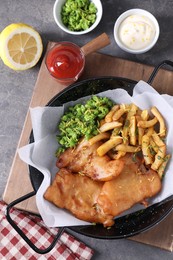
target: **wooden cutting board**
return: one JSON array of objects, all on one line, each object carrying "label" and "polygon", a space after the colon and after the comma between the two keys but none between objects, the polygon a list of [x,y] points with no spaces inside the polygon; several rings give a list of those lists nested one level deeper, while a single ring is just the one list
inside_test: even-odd
[{"label": "wooden cutting board", "polygon": [[[121,59],[107,55],[105,55],[98,53],[94,53],[86,56],[86,64],[84,72],[81,78],[82,79],[99,76],[112,76],[123,77],[139,81],[140,79],[147,81],[154,67]],[[3,199],[7,204],[20,197],[32,191],[33,189],[31,185],[28,173],[28,167],[19,157],[16,151],[5,190],[3,195]],[[34,89],[32,98],[30,103],[30,107],[43,106],[55,95],[64,89],[65,87],[50,77],[46,69],[45,64],[43,59],[38,76]],[[158,225],[149,231],[131,238],[133,240],[155,246],[172,251],[173,249],[173,236],[172,238],[173,230],[173,212],[167,218]],[[157,75],[152,85],[160,93],[165,93],[173,95],[173,72],[171,71],[161,69]],[[29,109],[28,111],[18,145],[17,149],[27,144],[31,129],[32,130],[29,112]],[[35,198],[32,198],[17,205],[17,208],[34,213],[38,213]],[[47,47],[49,48],[55,43],[50,42]]]}]

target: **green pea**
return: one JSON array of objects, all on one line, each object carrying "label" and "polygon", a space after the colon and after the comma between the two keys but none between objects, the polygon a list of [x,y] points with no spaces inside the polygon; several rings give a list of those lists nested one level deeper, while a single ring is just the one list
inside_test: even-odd
[{"label": "green pea", "polygon": [[87,29],[95,22],[96,18],[97,9],[94,3],[91,3],[90,0],[67,0],[64,4],[61,11],[62,22],[63,22],[65,26],[67,26],[70,30],[75,31],[82,31]]},{"label": "green pea", "polygon": [[59,155],[61,152],[70,147],[75,147],[79,141],[81,137],[85,137],[87,140],[98,133],[98,128],[100,120],[105,117],[105,116],[110,110],[113,105],[113,102],[109,99],[105,97],[99,97],[94,95],[88,100],[87,100],[85,104],[78,104],[74,106],[69,107],[68,109],[62,117],[58,126],[59,131],[59,135],[57,137],[57,141],[60,145],[60,147],[55,155]]}]

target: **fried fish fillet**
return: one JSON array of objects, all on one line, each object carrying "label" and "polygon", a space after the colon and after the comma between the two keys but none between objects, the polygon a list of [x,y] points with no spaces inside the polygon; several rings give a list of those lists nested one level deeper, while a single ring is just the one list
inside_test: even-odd
[{"label": "fried fish fillet", "polygon": [[111,160],[109,156],[105,155],[101,157],[97,154],[97,148],[103,143],[99,142],[98,142],[92,145],[90,145],[88,141],[84,140],[82,140],[77,146],[75,149],[70,148],[68,149],[63,153],[62,153],[58,159],[56,164],[58,168],[64,168],[64,167],[72,171],[73,172],[77,172],[83,173],[93,179],[93,180],[106,181],[110,180],[118,176],[121,172],[124,166],[124,161],[120,159],[118,160]]},{"label": "fried fish fillet", "polygon": [[127,155],[123,157],[125,162],[124,168],[120,175],[116,178],[110,181],[104,183],[102,189],[98,198],[98,206],[102,209],[105,214],[111,215],[115,217],[132,207],[135,204],[143,202],[145,199],[150,198],[157,194],[161,189],[161,181],[157,173],[151,169],[147,170],[140,159],[138,157],[134,160],[132,155],[127,154]]},{"label": "fried fish fillet", "polygon": [[105,214],[97,206],[97,200],[103,186],[104,182],[100,182],[94,181],[90,178],[86,176],[79,174],[72,174],[69,170],[62,168],[57,174],[52,184],[49,186],[44,195],[44,198],[59,207],[64,208],[70,211],[73,215],[79,219],[89,222],[102,223],[106,226],[111,226],[114,222],[112,216]]},{"label": "fried fish fillet", "polygon": [[60,169],[53,182],[44,194],[44,198],[59,207],[67,209],[77,218],[88,222],[101,223],[106,227],[112,226],[114,223],[114,218],[130,208],[134,205],[142,202],[146,199],[155,196],[161,189],[161,181],[157,173],[150,169],[146,169],[140,158],[136,158],[134,162],[133,155],[127,154],[123,157],[124,167],[120,175],[113,179],[105,182],[96,181],[84,175],[73,173],[68,169],[64,168]]}]

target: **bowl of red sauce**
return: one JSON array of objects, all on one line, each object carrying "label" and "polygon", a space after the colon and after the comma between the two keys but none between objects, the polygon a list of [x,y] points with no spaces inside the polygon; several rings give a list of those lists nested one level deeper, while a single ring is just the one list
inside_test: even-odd
[{"label": "bowl of red sauce", "polygon": [[46,66],[51,76],[52,76],[59,82],[63,84],[70,84],[78,80],[78,79],[82,73],[85,65],[85,56],[83,52],[80,47],[75,44],[70,42],[65,41],[63,42],[59,42],[54,45],[48,52],[45,59]]}]

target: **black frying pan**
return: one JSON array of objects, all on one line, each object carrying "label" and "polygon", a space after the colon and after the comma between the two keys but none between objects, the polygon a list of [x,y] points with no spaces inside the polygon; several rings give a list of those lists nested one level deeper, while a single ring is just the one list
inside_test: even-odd
[{"label": "black frying pan", "polygon": [[[14,201],[7,206],[6,217],[9,222],[13,227],[21,236],[35,252],[42,254],[48,253],[52,249],[56,243],[61,234],[66,229],[72,230],[78,233],[95,238],[104,239],[118,239],[130,237],[145,231],[157,224],[167,216],[171,211],[173,207],[173,196],[161,202],[147,208],[141,211],[136,212],[122,217],[117,218],[114,226],[109,229],[105,228],[101,224],[95,225],[62,227],[58,229],[58,232],[53,241],[48,248],[44,249],[39,249],[30,241],[19,227],[18,224],[13,221],[10,215],[10,209],[17,204],[35,195],[42,182],[43,178],[43,174],[36,169],[29,165],[29,173],[31,182],[34,190],[30,193]],[[76,100],[84,96],[86,96],[99,93],[100,92],[112,89],[120,88],[125,89],[132,96],[133,89],[137,82],[126,78],[110,77],[100,77],[98,78],[93,78],[81,81],[73,84],[63,90],[50,100],[47,106],[58,106],[62,105],[67,102],[72,100]],[[166,60],[157,66],[153,71],[148,81],[149,84],[151,84],[155,77],[159,69],[164,65],[169,65],[173,67],[173,62]],[[34,140],[32,131],[29,140],[30,143],[35,141]]]}]

